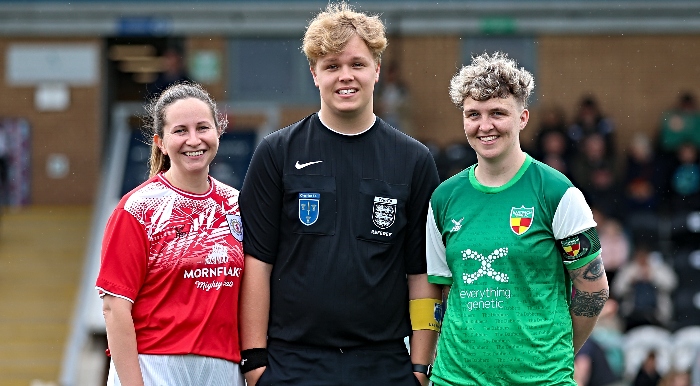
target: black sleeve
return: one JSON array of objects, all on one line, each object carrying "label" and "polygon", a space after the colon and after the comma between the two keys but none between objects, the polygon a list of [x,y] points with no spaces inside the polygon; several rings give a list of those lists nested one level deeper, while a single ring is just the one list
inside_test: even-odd
[{"label": "black sleeve", "polygon": [[283,188],[281,166],[276,165],[273,146],[264,138],[256,149],[245,177],[239,198],[242,220],[244,228],[244,238],[243,242],[244,252],[266,263],[274,264],[277,253],[279,233],[280,216],[282,209]]},{"label": "black sleeve", "polygon": [[411,187],[411,194],[407,204],[408,220],[406,228],[407,231],[404,245],[406,274],[422,274],[427,273],[426,248],[426,225],[428,208],[431,195],[440,182],[436,166],[431,154],[426,150],[423,154],[422,160],[417,163],[414,172]]}]

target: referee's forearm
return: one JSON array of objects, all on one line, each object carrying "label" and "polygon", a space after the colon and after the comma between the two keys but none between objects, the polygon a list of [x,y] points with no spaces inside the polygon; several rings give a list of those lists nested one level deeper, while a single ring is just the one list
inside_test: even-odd
[{"label": "referee's forearm", "polygon": [[239,315],[241,347],[242,350],[254,348],[263,348],[267,347],[267,333],[270,304],[270,278],[272,266],[257,259],[250,255],[245,255],[245,266],[241,286],[239,306]]},{"label": "referee's forearm", "polygon": [[410,344],[410,350],[411,362],[415,364],[432,364],[435,356],[435,349],[438,336],[437,332],[430,330],[414,330],[412,336],[409,340]]},{"label": "referee's forearm", "polygon": [[[411,351],[411,361],[415,364],[429,364],[433,363],[438,335],[437,331],[427,330],[414,330],[411,338],[409,339]],[[420,274],[418,275],[408,275],[408,279],[409,299],[412,300],[425,298],[438,299],[442,299],[441,286],[429,283],[427,279],[427,274]]]}]

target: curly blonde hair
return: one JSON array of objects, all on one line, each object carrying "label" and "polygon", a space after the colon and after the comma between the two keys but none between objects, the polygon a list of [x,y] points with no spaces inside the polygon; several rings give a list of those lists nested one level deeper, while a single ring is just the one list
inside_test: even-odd
[{"label": "curly blonde hair", "polygon": [[364,41],[372,53],[375,63],[380,64],[381,56],[387,45],[384,24],[377,15],[371,16],[355,11],[344,1],[336,4],[329,3],[326,9],[318,14],[309,24],[304,34],[302,49],[311,66],[315,66],[318,59],[330,53],[340,53],[345,47],[352,36],[357,35]]},{"label": "curly blonde hair", "polygon": [[469,97],[477,101],[484,101],[495,97],[506,98],[511,94],[525,108],[527,107],[528,99],[534,87],[534,79],[532,74],[523,68],[518,68],[516,61],[509,58],[507,54],[502,52],[495,52],[492,56],[487,53],[472,58],[471,64],[463,67],[451,80],[449,92],[452,102],[462,110],[465,98]]}]

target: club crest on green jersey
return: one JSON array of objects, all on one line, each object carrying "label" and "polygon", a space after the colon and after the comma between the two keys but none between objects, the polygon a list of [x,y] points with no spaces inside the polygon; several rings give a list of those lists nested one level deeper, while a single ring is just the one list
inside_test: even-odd
[{"label": "club crest on green jersey", "polygon": [[[597,238],[597,234],[594,227],[582,233],[568,237],[559,241],[565,265],[568,264],[588,255],[589,255],[590,251],[595,251],[599,250]],[[590,239],[592,237],[596,238],[592,243]]]},{"label": "club crest on green jersey", "polygon": [[562,248],[567,255],[571,257],[576,257],[581,250],[581,244],[578,235],[566,239],[561,241]]},{"label": "club crest on green jersey", "polygon": [[299,211],[299,219],[303,225],[309,226],[313,224],[318,220],[319,214],[320,197],[320,193],[298,193]]},{"label": "club crest on green jersey", "polygon": [[534,219],[534,207],[528,208],[522,206],[519,208],[512,207],[510,214],[510,226],[512,231],[517,235],[522,235],[530,228],[532,223]]}]

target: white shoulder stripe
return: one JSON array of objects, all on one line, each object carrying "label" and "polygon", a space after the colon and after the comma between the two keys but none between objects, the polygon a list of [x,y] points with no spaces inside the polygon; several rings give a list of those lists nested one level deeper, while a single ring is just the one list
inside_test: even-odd
[{"label": "white shoulder stripe", "polygon": [[443,243],[441,233],[436,224],[433,213],[432,204],[430,204],[428,210],[426,226],[426,246],[427,274],[430,276],[438,276],[451,278],[452,274],[446,260],[446,248]]},{"label": "white shoulder stripe", "polygon": [[96,286],[95,288],[99,293],[100,298],[102,298],[107,294],[112,296],[126,300],[132,303],[132,305],[135,301],[131,299],[122,295],[116,294],[106,290],[100,287]]},{"label": "white shoulder stripe", "polygon": [[581,191],[575,187],[570,187],[564,194],[559,203],[554,216],[552,226],[554,236],[556,240],[560,240],[570,236],[578,234],[597,225],[593,219],[592,212]]}]

